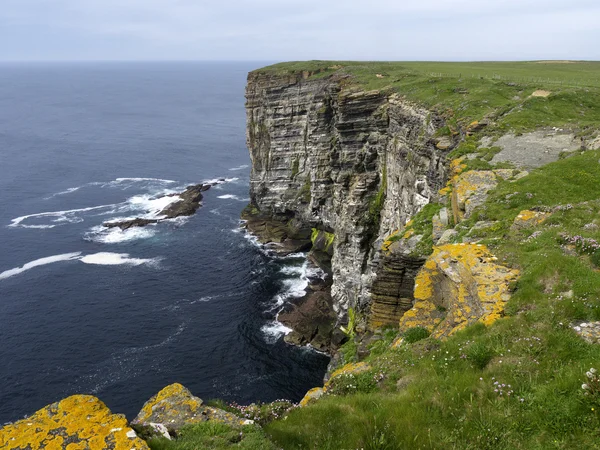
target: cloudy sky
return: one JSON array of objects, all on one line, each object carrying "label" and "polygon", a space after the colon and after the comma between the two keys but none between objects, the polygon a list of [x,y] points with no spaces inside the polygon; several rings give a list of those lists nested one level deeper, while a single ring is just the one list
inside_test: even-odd
[{"label": "cloudy sky", "polygon": [[600,59],[600,0],[196,0],[0,0],[0,60],[270,60],[340,59],[377,60],[507,60],[530,59]]}]

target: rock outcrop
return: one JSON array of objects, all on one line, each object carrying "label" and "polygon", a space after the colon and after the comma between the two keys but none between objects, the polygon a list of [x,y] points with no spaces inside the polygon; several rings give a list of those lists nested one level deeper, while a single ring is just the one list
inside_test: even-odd
[{"label": "rock outcrop", "polygon": [[145,442],[139,438],[134,430],[128,426],[127,419],[123,415],[113,414],[98,398],[87,395],[75,395],[41,409],[31,416],[0,429],[0,448],[8,450],[77,449],[144,450],[150,449]]},{"label": "rock outcrop", "polygon": [[161,436],[176,437],[179,430],[186,425],[209,421],[214,421],[236,427],[249,423],[247,421],[220,409],[204,405],[203,400],[192,395],[190,391],[180,384],[176,383],[164,388],[144,404],[140,412],[131,424],[141,437],[148,438],[154,436]]},{"label": "rock outcrop", "polygon": [[156,214],[156,218],[137,218],[118,221],[105,222],[103,225],[108,228],[114,228],[118,227],[122,230],[126,230],[133,227],[142,227],[151,224],[155,224],[162,220],[175,218],[183,216],[191,216],[200,208],[203,197],[202,193],[210,188],[211,185],[198,184],[189,186],[181,194],[169,194],[165,197],[178,197],[178,198]]},{"label": "rock outcrop", "polygon": [[496,259],[482,244],[450,244],[435,248],[415,280],[414,306],[401,317],[399,330],[404,331],[410,328],[421,327],[430,331],[435,338],[443,338],[479,320],[488,326],[503,315],[505,303],[509,300],[512,284],[518,279],[519,271],[496,264]]},{"label": "rock outcrop", "polygon": [[434,114],[405,100],[398,95],[380,91],[364,91],[347,88],[344,75],[309,79],[302,73],[279,74],[265,70],[249,74],[246,93],[247,123],[247,142],[252,161],[250,208],[260,220],[247,222],[250,230],[262,235],[275,229],[278,239],[266,239],[288,248],[303,248],[295,243],[287,247],[286,242],[297,240],[288,230],[291,221],[302,224],[301,229],[312,228],[325,233],[312,240],[323,247],[320,256],[328,255],[331,260],[333,308],[341,321],[350,307],[365,311],[370,302],[370,288],[379,266],[378,253],[385,236],[402,227],[421,207],[437,197],[446,180],[445,153],[435,146],[434,135],[439,123]]}]

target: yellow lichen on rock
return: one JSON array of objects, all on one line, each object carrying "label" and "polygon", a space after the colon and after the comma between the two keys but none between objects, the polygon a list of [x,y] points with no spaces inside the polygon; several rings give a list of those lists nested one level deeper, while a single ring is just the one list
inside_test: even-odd
[{"label": "yellow lichen on rock", "polygon": [[445,337],[479,320],[488,326],[503,315],[504,307],[510,296],[510,285],[517,279],[519,271],[495,264],[495,258],[484,245],[468,244],[448,244],[436,247],[416,278],[414,297],[415,301],[413,308],[405,313],[400,322],[400,329],[404,331],[413,327],[423,327],[432,332],[432,336],[438,338]]},{"label": "yellow lichen on rock", "polygon": [[474,208],[484,203],[487,197],[487,192],[497,186],[497,177],[493,170],[471,170],[460,175],[453,181],[452,204],[455,221],[458,222],[464,217],[468,217]]},{"label": "yellow lichen on rock", "polygon": [[325,391],[325,389],[320,387],[317,387],[310,389],[305,395],[299,404],[302,407],[306,406],[310,403],[318,399],[324,395]]},{"label": "yellow lichen on rock", "polygon": [[524,210],[518,214],[514,220],[512,227],[513,229],[528,228],[534,227],[542,224],[550,215],[550,213],[538,211]]},{"label": "yellow lichen on rock", "polygon": [[337,377],[353,374],[354,375],[362,373],[367,371],[372,368],[365,362],[358,362],[356,363],[351,363],[347,364],[333,372],[329,380],[325,385],[325,391]]},{"label": "yellow lichen on rock", "polygon": [[174,383],[164,388],[157,394],[147,401],[138,415],[135,420],[141,422],[147,421],[152,415],[159,411],[163,410],[167,412],[172,411],[176,408],[181,411],[182,407],[192,414],[196,413],[203,403],[201,399],[192,395],[184,386],[178,383]]},{"label": "yellow lichen on rock", "polygon": [[147,444],[137,436],[135,432],[129,427],[126,418],[122,415],[114,414],[96,397],[85,395],[75,395],[36,411],[34,415],[0,429],[0,448],[9,450],[26,449],[34,450],[43,449],[48,450],[55,449],[84,450],[109,449],[113,450],[122,449],[148,449]]},{"label": "yellow lichen on rock", "polygon": [[202,399],[195,396],[186,388],[177,382],[166,387],[146,402],[138,415],[132,422],[132,426],[137,430],[144,433],[153,433],[153,424],[162,424],[171,433],[176,434],[179,429],[185,425],[208,421],[214,421],[233,426],[239,426],[244,424],[245,420],[241,419],[235,415],[217,408],[204,406]]},{"label": "yellow lichen on rock", "polygon": [[399,234],[399,230],[394,230],[386,239],[383,243],[382,246],[381,250],[385,253],[389,251],[389,247],[393,244],[394,241],[392,239]]}]

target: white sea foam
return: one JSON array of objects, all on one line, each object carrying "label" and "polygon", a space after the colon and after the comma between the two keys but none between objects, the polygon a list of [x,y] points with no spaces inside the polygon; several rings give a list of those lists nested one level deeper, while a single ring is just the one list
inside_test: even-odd
[{"label": "white sea foam", "polygon": [[154,236],[157,232],[155,228],[150,225],[144,228],[140,227],[132,227],[126,230],[122,230],[118,227],[109,228],[102,226],[93,227],[89,232],[84,235],[84,239],[98,243],[109,244],[113,244],[149,238]]},{"label": "white sea foam", "polygon": [[101,265],[129,265],[136,266],[146,264],[154,265],[158,263],[160,259],[156,258],[149,259],[131,258],[129,254],[125,253],[119,253],[101,252],[99,253],[87,255],[80,258],[81,262],[88,264]]},{"label": "white sea foam", "polygon": [[265,341],[270,344],[274,344],[283,336],[288,334],[293,331],[292,329],[287,327],[281,323],[277,321],[272,321],[262,326],[261,329],[264,335]]},{"label": "white sea foam", "polygon": [[156,218],[158,213],[171,204],[182,200],[180,196],[168,196],[156,197],[146,194],[137,195],[127,200],[128,203],[133,211],[147,211],[145,218]]},{"label": "white sea foam", "polygon": [[231,177],[233,178],[217,178],[213,179],[205,180],[202,182],[203,184],[218,185],[235,182],[239,180],[239,178],[235,177]]},{"label": "white sea foam", "polygon": [[311,266],[308,260],[305,260],[301,266],[285,266],[280,269],[280,272],[286,275],[295,276],[292,278],[284,279],[282,283],[283,285],[283,290],[274,297],[275,303],[271,310],[275,310],[284,305],[287,300],[294,298],[302,298],[305,294],[311,278],[324,278],[326,275],[324,271],[317,267]]},{"label": "white sea foam", "polygon": [[[75,223],[83,221],[83,220],[78,213],[82,213],[95,210],[114,208],[118,205],[115,204],[111,204],[109,205],[103,205],[92,207],[69,210],[61,211],[44,212],[22,216],[11,220],[9,227],[38,228],[50,228],[67,223]],[[55,218],[50,221],[55,224],[31,225],[23,224],[24,221],[33,218]]]},{"label": "white sea foam", "polygon": [[246,202],[250,201],[250,199],[248,198],[242,198],[236,195],[230,194],[226,194],[224,195],[219,196],[216,198],[223,199],[231,199],[239,201]]},{"label": "white sea foam", "polygon": [[143,183],[146,184],[171,184],[177,182],[173,180],[154,178],[143,178],[127,177],[125,178],[118,178],[112,181],[106,182],[99,182],[89,183],[92,185],[98,185],[102,188],[114,188],[119,187],[125,189],[132,187],[137,184]]},{"label": "white sea foam", "polygon": [[69,188],[63,191],[53,194],[48,197],[45,198],[45,200],[48,200],[57,196],[59,196],[69,194],[78,191],[83,186],[81,186],[77,187]]},{"label": "white sea foam", "polygon": [[66,261],[78,259],[82,252],[75,252],[73,253],[69,253],[51,256],[42,258],[29,262],[25,264],[21,267],[11,269],[0,273],[0,280],[5,279],[24,272],[33,268],[62,261]]},{"label": "white sea foam", "polygon": [[243,170],[249,168],[249,165],[240,165],[240,166],[228,169],[230,170],[228,171],[236,171]]},{"label": "white sea foam", "polygon": [[150,181],[162,183],[175,183],[177,182],[173,180],[154,178],[117,178],[114,182],[118,183],[132,181],[130,182]]}]

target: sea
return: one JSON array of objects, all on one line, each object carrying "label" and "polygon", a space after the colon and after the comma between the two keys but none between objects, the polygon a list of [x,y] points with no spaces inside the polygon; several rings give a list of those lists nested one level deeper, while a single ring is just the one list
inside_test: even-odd
[{"label": "sea", "polygon": [[[321,384],[329,358],[308,347],[293,347],[282,341],[288,329],[275,320],[281,305],[304,294],[309,278],[320,274],[309,266],[303,253],[281,258],[271,254],[241,227],[240,214],[249,201],[250,160],[245,140],[244,91],[247,73],[264,63],[8,63],[0,64],[0,424],[15,420],[72,394],[89,394],[99,397],[111,410],[133,419],[146,400],[170,383],[180,382],[203,400],[217,399],[244,404],[285,399],[297,402],[308,389]],[[179,218],[125,231],[103,227],[104,222],[125,218],[154,217],[188,185],[202,183],[218,183],[205,193],[201,209],[192,217]]]}]

